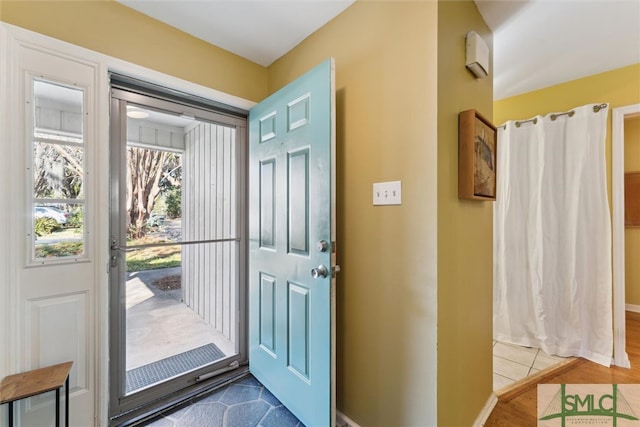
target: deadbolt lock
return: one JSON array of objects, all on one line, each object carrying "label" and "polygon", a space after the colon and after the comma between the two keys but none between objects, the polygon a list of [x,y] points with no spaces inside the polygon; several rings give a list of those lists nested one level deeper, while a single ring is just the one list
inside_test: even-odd
[{"label": "deadbolt lock", "polygon": [[329,245],[327,241],[325,240],[319,240],[317,244],[317,250],[320,252],[326,252],[328,249]]}]

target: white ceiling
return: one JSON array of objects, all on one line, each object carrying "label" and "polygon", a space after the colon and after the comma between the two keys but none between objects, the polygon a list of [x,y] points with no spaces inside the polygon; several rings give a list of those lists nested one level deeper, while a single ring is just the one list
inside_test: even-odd
[{"label": "white ceiling", "polygon": [[499,99],[640,62],[640,0],[539,0],[517,1],[475,0],[481,14],[494,33],[494,98]]},{"label": "white ceiling", "polygon": [[[593,74],[640,62],[640,0],[475,0],[481,14],[494,32],[494,98],[499,99]],[[121,3],[193,35],[264,66],[268,66],[349,6],[355,0],[116,0]]]},{"label": "white ceiling", "polygon": [[356,0],[116,0],[123,4],[190,34],[264,66],[268,66],[351,5]]}]

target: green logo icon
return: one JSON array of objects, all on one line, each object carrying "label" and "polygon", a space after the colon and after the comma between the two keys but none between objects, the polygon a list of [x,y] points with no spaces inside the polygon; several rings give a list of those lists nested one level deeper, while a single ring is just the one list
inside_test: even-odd
[{"label": "green logo icon", "polygon": [[611,393],[607,392],[603,393],[567,393],[566,388],[566,384],[561,384],[558,391],[551,400],[539,419],[541,421],[551,420],[557,418],[561,420],[561,425],[564,427],[567,419],[573,417],[583,417],[588,424],[587,417],[607,417],[612,418],[613,426],[617,426],[617,419],[638,420],[633,410],[627,400],[618,388],[618,384],[613,384]]}]

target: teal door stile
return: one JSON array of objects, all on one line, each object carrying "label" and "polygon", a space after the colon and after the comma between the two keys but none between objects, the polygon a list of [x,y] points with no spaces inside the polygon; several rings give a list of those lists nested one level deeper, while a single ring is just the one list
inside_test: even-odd
[{"label": "teal door stile", "polygon": [[333,425],[335,399],[334,386],[335,364],[334,332],[335,208],[335,123],[334,68],[333,59],[329,59],[255,106],[250,112],[249,127],[249,348],[250,370],[282,403],[308,427],[323,427]]}]

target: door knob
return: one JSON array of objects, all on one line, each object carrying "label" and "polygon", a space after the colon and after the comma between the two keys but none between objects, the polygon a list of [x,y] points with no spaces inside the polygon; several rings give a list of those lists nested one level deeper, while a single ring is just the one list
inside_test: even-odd
[{"label": "door knob", "polygon": [[322,278],[326,278],[328,274],[328,270],[326,266],[322,265],[320,265],[317,267],[312,269],[311,272],[311,276],[315,279]]}]

